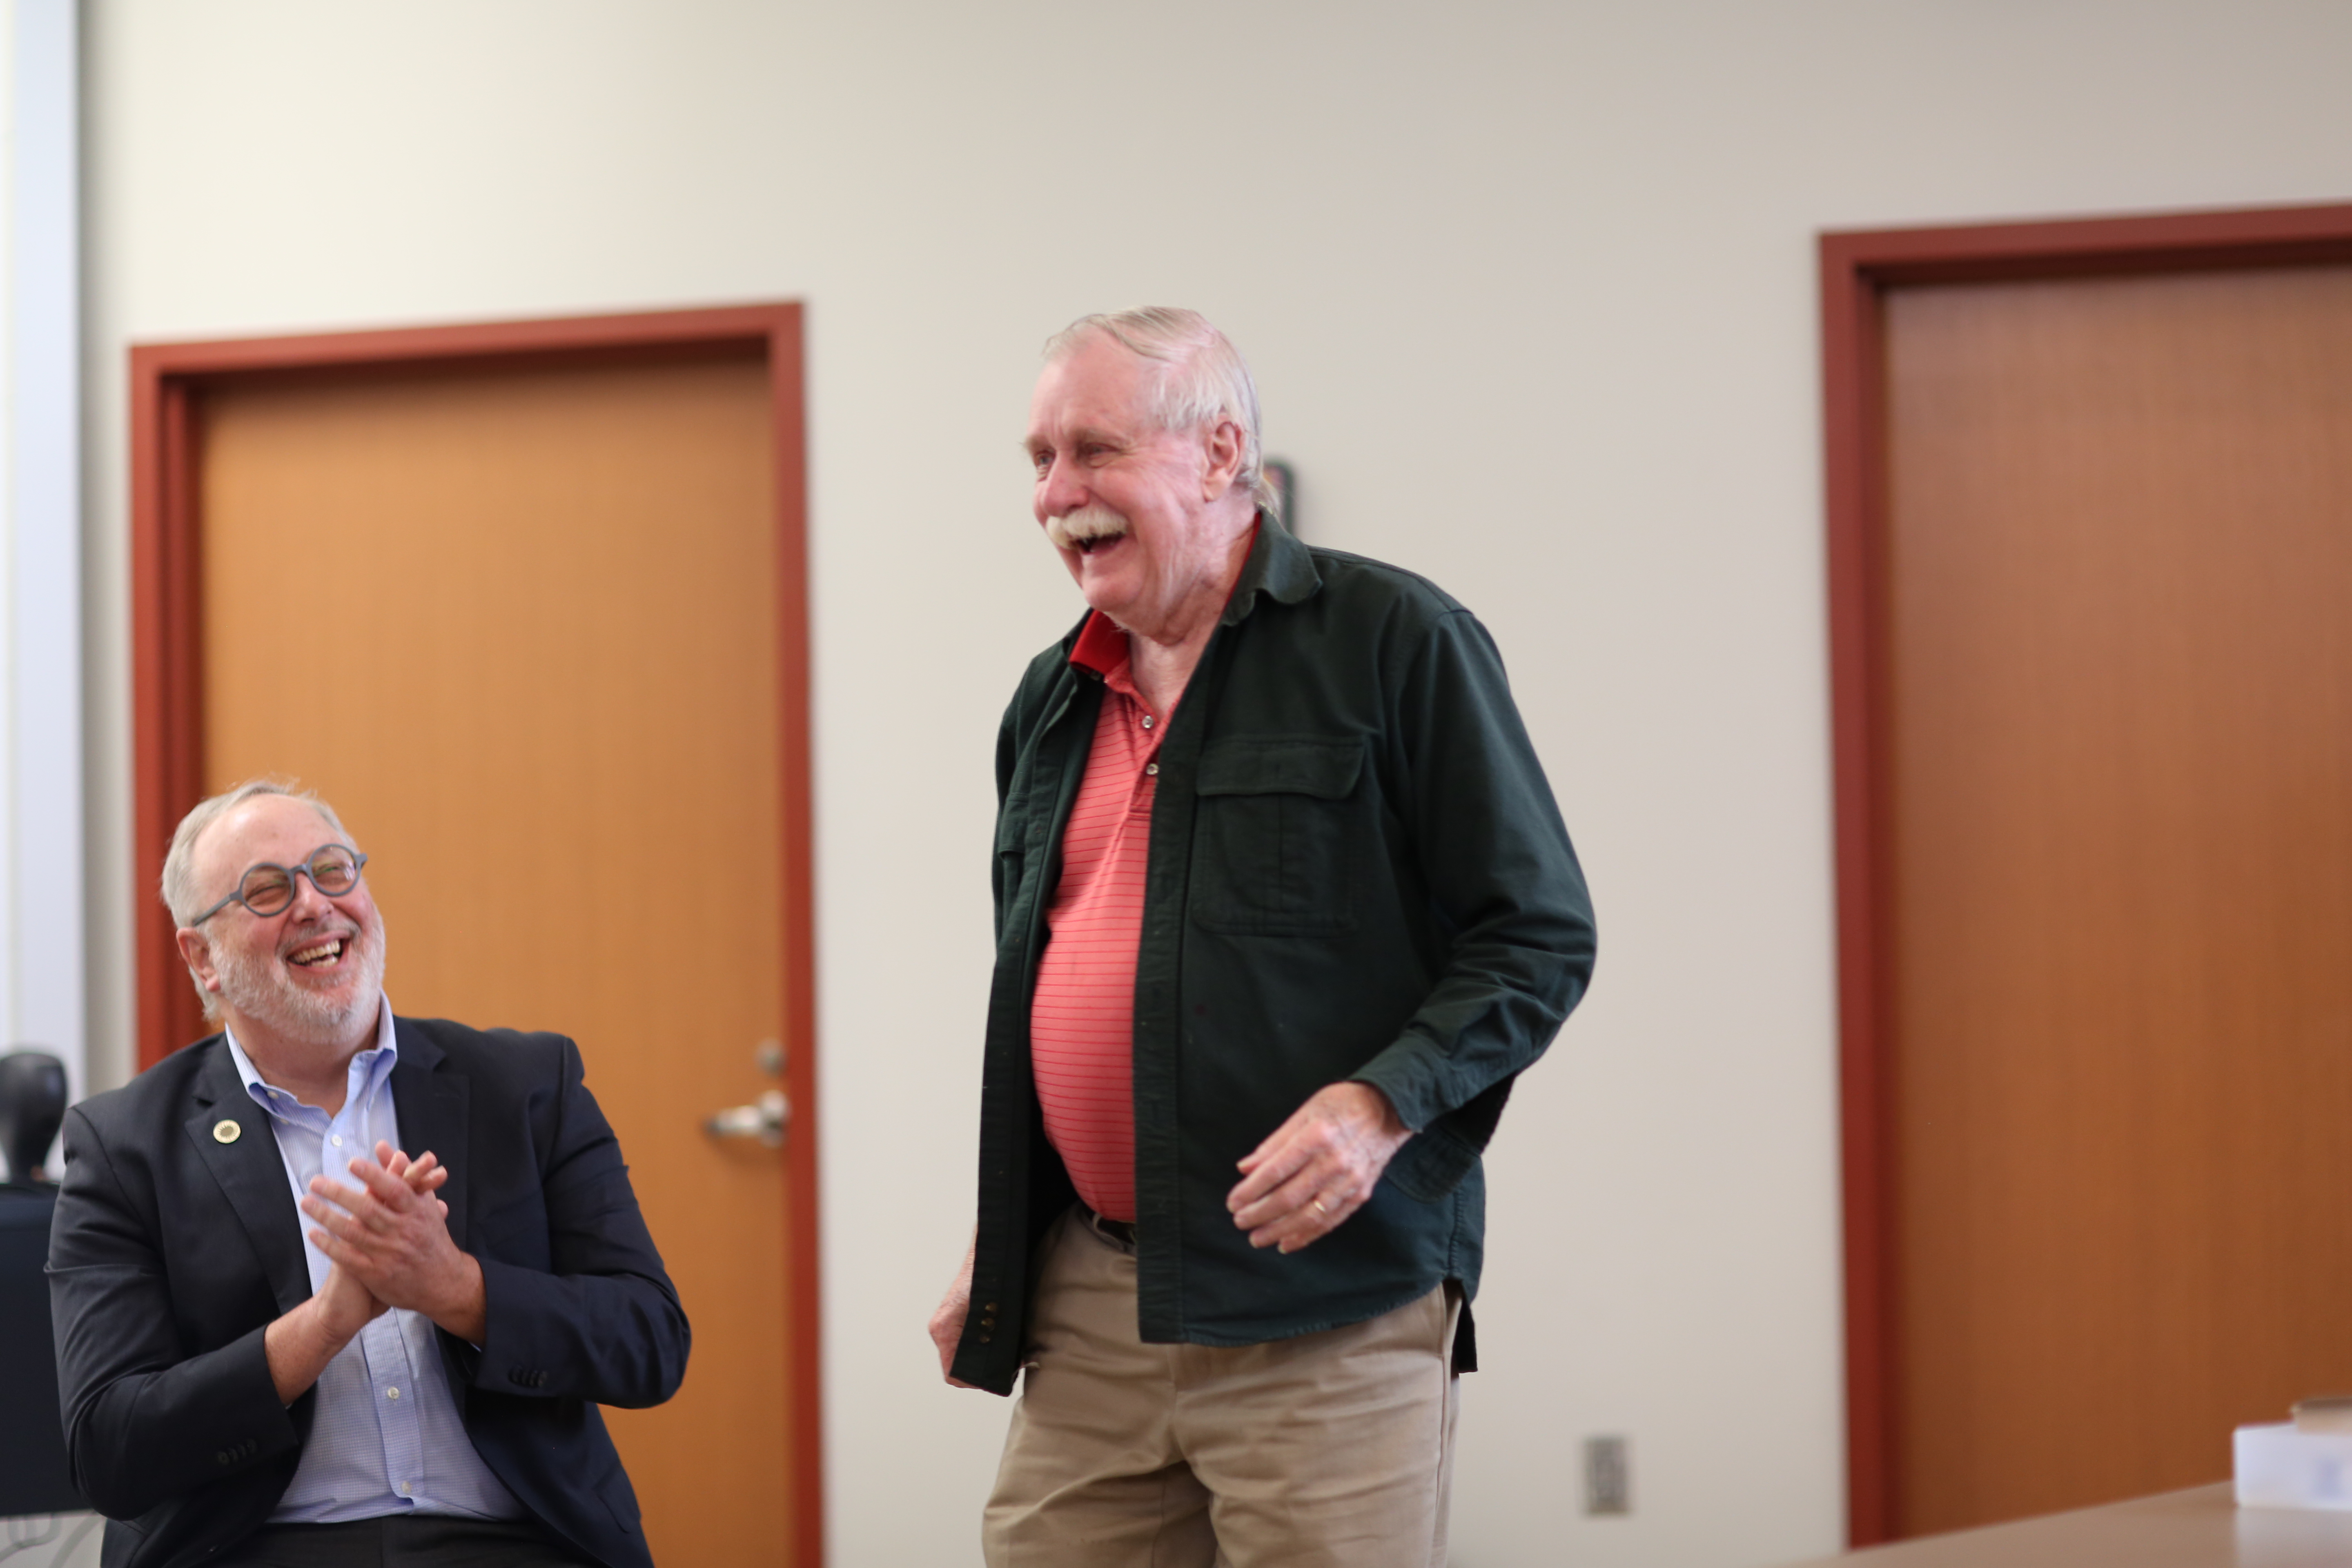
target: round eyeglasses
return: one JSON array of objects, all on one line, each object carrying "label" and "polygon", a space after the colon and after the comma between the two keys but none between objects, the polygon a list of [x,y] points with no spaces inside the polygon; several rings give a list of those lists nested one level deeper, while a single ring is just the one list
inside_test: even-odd
[{"label": "round eyeglasses", "polygon": [[303,862],[291,867],[265,862],[254,864],[242,874],[237,889],[192,921],[191,926],[200,925],[232,903],[240,903],[257,917],[272,917],[290,908],[295,900],[294,878],[298,875],[308,877],[317,892],[331,898],[349,893],[357,886],[367,857],[344,845],[328,844],[313,851]]}]

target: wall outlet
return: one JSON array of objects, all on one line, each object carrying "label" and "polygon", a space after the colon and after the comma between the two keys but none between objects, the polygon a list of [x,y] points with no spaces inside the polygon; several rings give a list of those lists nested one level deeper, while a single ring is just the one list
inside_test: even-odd
[{"label": "wall outlet", "polygon": [[1588,1516],[1623,1516],[1632,1513],[1629,1441],[1622,1436],[1591,1436],[1584,1440],[1584,1472],[1585,1512]]}]

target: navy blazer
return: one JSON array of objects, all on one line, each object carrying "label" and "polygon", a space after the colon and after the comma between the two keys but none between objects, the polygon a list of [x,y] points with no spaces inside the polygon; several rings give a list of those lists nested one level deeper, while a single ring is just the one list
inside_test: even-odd
[{"label": "navy blazer", "polygon": [[[178,1050],[123,1088],[88,1099],[69,1111],[48,1266],[67,1444],[75,1484],[107,1516],[104,1568],[174,1568],[201,1562],[264,1524],[294,1475],[315,1407],[315,1389],[281,1406],[265,1360],[266,1326],[310,1295],[302,1225],[267,1116],[247,1093],[222,1036]],[[614,1135],[588,1089],[577,1047],[559,1035],[475,1030],[448,1021],[397,1018],[392,1089],[403,1142],[413,1154],[434,1150],[447,1167],[448,1232],[484,1270],[488,1327],[480,1350],[441,1331],[442,1363],[467,1433],[488,1467],[549,1530],[612,1568],[651,1568],[634,1493],[595,1405],[640,1407],[666,1401],[680,1384],[688,1353],[689,1326],[644,1223]],[[242,1121],[246,1135],[224,1144],[213,1130],[226,1117]]]}]

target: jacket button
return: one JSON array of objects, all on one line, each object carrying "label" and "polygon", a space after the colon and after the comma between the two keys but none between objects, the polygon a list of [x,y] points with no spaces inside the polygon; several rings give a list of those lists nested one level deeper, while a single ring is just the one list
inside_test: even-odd
[{"label": "jacket button", "polygon": [[978,1335],[978,1342],[982,1344],[991,1343],[992,1336],[989,1331],[983,1331]]},{"label": "jacket button", "polygon": [[216,1451],[216,1461],[219,1465],[226,1466],[230,1463],[230,1455],[226,1451]]}]

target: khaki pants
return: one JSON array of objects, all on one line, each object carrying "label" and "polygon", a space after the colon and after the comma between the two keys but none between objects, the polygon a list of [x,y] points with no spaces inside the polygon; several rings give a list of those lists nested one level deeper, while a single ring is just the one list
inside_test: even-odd
[{"label": "khaki pants", "polygon": [[1135,1258],[1074,1211],[1049,1231],[1034,1315],[1027,1371],[982,1528],[989,1568],[1435,1568],[1444,1563],[1447,1494],[1457,1392],[1450,1358],[1456,1308],[1445,1288],[1367,1322],[1245,1348],[1143,1343],[1139,1337]]}]

